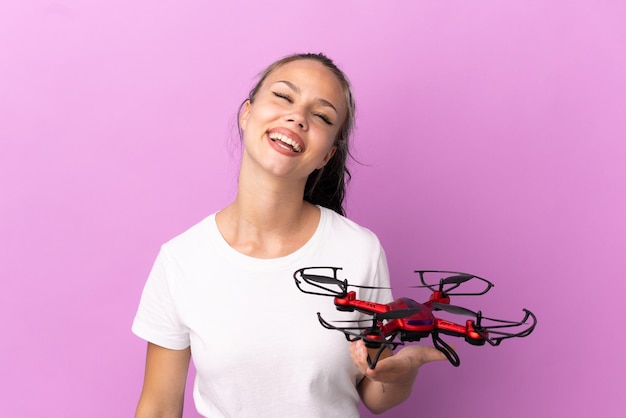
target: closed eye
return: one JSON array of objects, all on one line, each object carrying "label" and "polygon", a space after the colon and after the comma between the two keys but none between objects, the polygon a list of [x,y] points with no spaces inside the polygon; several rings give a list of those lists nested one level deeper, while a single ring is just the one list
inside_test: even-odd
[{"label": "closed eye", "polygon": [[[314,112],[313,115],[317,117],[321,120],[326,124],[330,126],[334,125],[333,124],[333,123],[328,115],[322,112]],[[283,93],[279,91],[272,91],[273,95],[278,98],[283,99],[290,103],[294,103],[292,98],[289,94]]]},{"label": "closed eye", "polygon": [[291,97],[289,95],[282,93],[274,91],[271,92],[276,96],[276,97],[287,100],[290,103],[294,102],[293,101]]},{"label": "closed eye", "polygon": [[318,117],[325,123],[332,126],[333,124],[329,117],[326,114],[317,112],[319,113],[314,113],[314,115]]}]

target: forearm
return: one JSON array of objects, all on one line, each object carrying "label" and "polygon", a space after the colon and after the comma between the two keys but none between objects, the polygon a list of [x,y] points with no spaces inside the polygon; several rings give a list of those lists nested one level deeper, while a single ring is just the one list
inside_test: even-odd
[{"label": "forearm", "polygon": [[178,350],[171,350],[149,343],[146,358],[146,368],[143,387],[134,418],[182,418],[186,379],[190,358],[190,349]]},{"label": "forearm", "polygon": [[165,405],[156,400],[152,400],[142,397],[140,400],[135,413],[135,418],[182,418],[183,406],[182,399],[180,403]]},{"label": "forearm", "polygon": [[359,386],[359,393],[364,404],[373,414],[380,414],[402,403],[410,396],[412,389],[412,384],[385,384],[373,381],[365,377]]}]

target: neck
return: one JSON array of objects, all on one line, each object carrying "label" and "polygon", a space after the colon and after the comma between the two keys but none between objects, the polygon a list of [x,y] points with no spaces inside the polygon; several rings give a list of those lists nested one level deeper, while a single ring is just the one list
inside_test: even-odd
[{"label": "neck", "polygon": [[313,234],[319,222],[319,210],[313,205],[303,200],[305,181],[296,181],[262,174],[256,175],[240,175],[237,196],[231,204],[217,214],[217,221],[220,231],[228,243],[239,252],[258,258],[270,258],[279,257],[290,253],[301,247]]},{"label": "neck", "polygon": [[242,220],[261,229],[282,229],[298,223],[302,220],[303,213],[311,206],[303,199],[306,179],[298,181],[277,177],[262,171],[251,175],[240,174],[239,178],[237,195],[231,206]]}]

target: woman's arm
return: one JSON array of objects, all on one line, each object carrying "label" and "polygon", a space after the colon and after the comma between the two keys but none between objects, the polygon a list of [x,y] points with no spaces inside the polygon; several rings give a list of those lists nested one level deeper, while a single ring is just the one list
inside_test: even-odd
[{"label": "woman's arm", "polygon": [[184,394],[190,358],[190,347],[183,350],[170,350],[148,342],[146,358],[146,363],[143,387],[135,415],[135,418],[178,418],[182,417]]},{"label": "woman's arm", "polygon": [[[367,364],[367,351],[362,340],[351,343],[350,349],[352,358],[355,364],[365,376],[358,386],[359,395],[367,408],[375,414],[379,414],[405,401],[411,394],[414,381],[421,366],[431,361],[446,360],[445,356],[434,347],[415,345],[407,346],[394,355],[388,350],[383,353],[374,370],[370,369]],[[373,356],[377,350],[373,350],[369,355]]]}]

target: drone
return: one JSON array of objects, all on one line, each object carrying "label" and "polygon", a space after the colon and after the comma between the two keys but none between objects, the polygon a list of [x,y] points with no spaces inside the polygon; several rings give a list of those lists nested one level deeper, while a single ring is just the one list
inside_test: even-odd
[{"label": "drone", "polygon": [[[352,312],[357,311],[371,316],[371,319],[351,321],[326,321],[318,311],[317,316],[320,323],[326,329],[342,331],[348,341],[363,340],[366,347],[370,349],[377,349],[373,358],[368,355],[368,365],[373,370],[385,349],[393,350],[407,342],[419,341],[423,338],[431,337],[435,348],[442,352],[451,364],[457,368],[460,364],[460,359],[454,348],[441,338],[440,334],[464,338],[467,343],[477,346],[489,345],[498,346],[503,340],[518,337],[525,337],[532,333],[537,323],[536,317],[529,309],[523,309],[523,318],[519,321],[511,321],[485,317],[481,312],[450,304],[450,296],[480,296],[488,292],[494,285],[486,279],[468,273],[434,270],[414,270],[419,276],[421,284],[411,288],[428,288],[432,293],[426,302],[419,303],[412,299],[403,297],[386,304],[357,299],[356,291],[347,289],[351,287],[365,289],[389,289],[387,288],[349,284],[347,279],[341,280],[337,277],[341,267],[306,267],[295,271],[293,275],[298,289],[304,293],[333,297],[336,310],[344,312]],[[440,318],[434,314],[439,311],[469,317],[463,325]],[[462,286],[472,288],[463,292],[457,290]],[[343,327],[338,323],[353,323]]]}]

